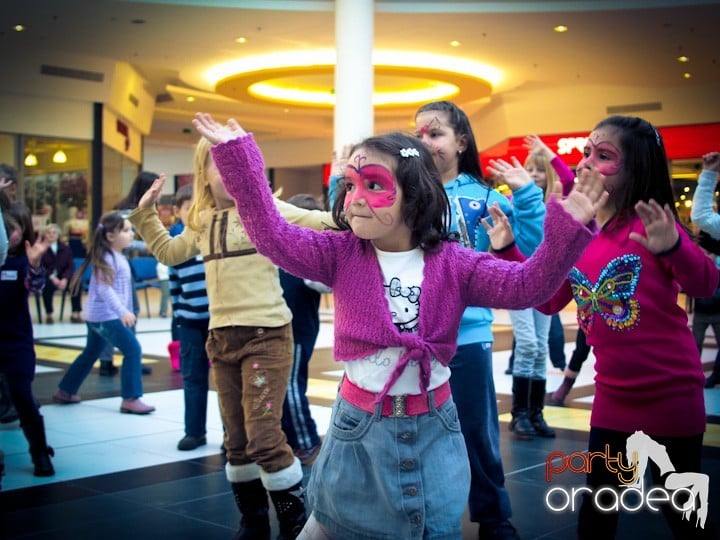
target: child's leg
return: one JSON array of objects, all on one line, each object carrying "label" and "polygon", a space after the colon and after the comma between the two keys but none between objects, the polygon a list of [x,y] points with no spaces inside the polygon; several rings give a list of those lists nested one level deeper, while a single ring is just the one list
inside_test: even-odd
[{"label": "child's leg", "polygon": [[[593,494],[584,494],[578,518],[578,540],[594,539],[601,540],[615,538],[618,520],[618,512],[601,511],[594,507]],[[605,444],[609,445],[609,455],[616,456],[621,452],[623,463],[627,463],[625,454],[627,439],[630,434],[617,431],[591,427],[587,451],[605,454],[606,450]],[[592,461],[591,471],[587,475],[587,485],[593,492],[602,486],[618,486],[620,482],[616,472],[609,471],[604,460],[597,459]],[[600,497],[601,503],[604,507],[610,507],[612,502]]]},{"label": "child's leg", "polygon": [[38,409],[37,403],[32,393],[32,378],[23,374],[7,373],[8,385],[12,399],[18,414],[23,432],[29,444],[29,449],[34,467],[34,475],[43,477],[52,476],[55,472],[50,458],[54,455],[53,449],[47,444],[44,425],[44,420]]},{"label": "child's leg", "polygon": [[185,428],[185,435],[202,439],[206,434],[206,424],[209,381],[209,364],[205,346],[207,332],[189,327],[179,326],[177,330],[181,344],[180,352],[181,356],[181,367],[183,379],[184,400],[185,410],[184,414]]},{"label": "child's leg", "polygon": [[[305,343],[295,341],[294,348],[294,359],[287,386],[287,394],[283,404],[282,427],[290,445],[295,450],[303,450],[312,449],[320,445],[320,440],[315,423],[311,415],[307,394],[308,368],[312,347]],[[302,462],[303,455],[298,454]]]},{"label": "child's leg", "polygon": [[98,332],[98,328],[101,323],[91,323],[87,323],[87,339],[86,346],[80,354],[73,362],[58,385],[61,390],[72,395],[76,394],[80,386],[92,369],[93,365],[105,344],[105,339]]},{"label": "child's leg", "polygon": [[141,347],[132,329],[124,326],[120,320],[118,319],[100,323],[100,332],[106,340],[121,351],[123,355],[121,371],[121,395],[123,399],[130,399],[142,397],[143,391],[141,369],[141,358],[142,354]]},{"label": "child's leg", "polygon": [[311,513],[305,525],[300,533],[297,537],[297,540],[333,540],[332,536],[328,532],[323,526],[319,524],[312,513]]},{"label": "child's leg", "polygon": [[[688,472],[701,472],[701,463],[703,434],[692,437],[680,437],[676,438],[652,437],[656,442],[664,446],[669,458],[677,473]],[[677,511],[668,504],[662,504],[662,511],[672,531],[675,538],[689,539],[694,538],[712,538],[706,534],[710,523],[706,523],[704,528],[697,525],[698,512],[692,512],[687,520],[683,519],[683,514]],[[653,463],[651,468],[654,486],[661,487],[665,485],[666,480],[670,480],[667,474],[661,476],[659,470]],[[676,504],[681,505],[685,502],[686,498],[679,496]],[[695,499],[695,508],[699,507],[699,501]]]},{"label": "child's leg", "polygon": [[279,328],[234,327],[211,330],[206,350],[213,361],[213,372],[220,402],[222,420],[226,430],[225,441],[227,459],[226,474],[231,483],[235,472],[254,462],[261,466],[261,482],[269,492],[275,506],[281,531],[293,538],[306,522],[302,485],[302,470],[286,440],[281,428],[282,402],[284,398],[292,359],[292,338],[290,324]]}]

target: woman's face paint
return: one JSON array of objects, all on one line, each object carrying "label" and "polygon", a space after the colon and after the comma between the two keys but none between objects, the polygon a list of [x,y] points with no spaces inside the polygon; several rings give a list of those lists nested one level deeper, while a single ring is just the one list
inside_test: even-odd
[{"label": "woman's face paint", "polygon": [[343,208],[347,211],[348,207],[354,203],[364,200],[368,207],[373,210],[392,206],[397,198],[397,185],[393,173],[383,165],[372,163],[361,165],[367,160],[367,156],[358,153],[354,158],[355,165],[349,163],[346,168],[345,178],[346,194]]},{"label": "woman's face paint", "polygon": [[605,176],[612,176],[617,174],[621,171],[623,163],[623,155],[620,149],[620,134],[618,130],[606,128],[601,128],[592,132],[588,138],[583,153],[583,157],[578,165],[578,169],[587,168],[596,168],[599,172]]}]

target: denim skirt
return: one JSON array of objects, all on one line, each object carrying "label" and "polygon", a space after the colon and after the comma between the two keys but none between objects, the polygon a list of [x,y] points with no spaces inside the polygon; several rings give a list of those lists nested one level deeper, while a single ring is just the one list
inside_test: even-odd
[{"label": "denim skirt", "polygon": [[397,539],[460,539],[462,532],[462,516],[467,505],[470,482],[470,471],[467,453],[455,405],[451,397],[437,408],[432,403],[428,413],[415,416],[399,417],[380,416],[380,405],[373,414],[349,404],[339,394],[334,405],[330,425],[318,457],[313,466],[307,490],[307,502],[316,519],[333,538],[345,540]]}]

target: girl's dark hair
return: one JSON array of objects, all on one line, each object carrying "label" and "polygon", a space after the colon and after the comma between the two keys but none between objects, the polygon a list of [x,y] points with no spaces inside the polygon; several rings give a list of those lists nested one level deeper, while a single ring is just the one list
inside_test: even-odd
[{"label": "girl's dark hair", "polygon": [[679,221],[664,143],[658,131],[647,121],[639,117],[611,116],[598,123],[594,129],[613,128],[620,131],[620,149],[623,155],[623,171],[624,181],[613,190],[612,200],[621,220],[634,213],[634,207],[637,202],[653,199],[664,207],[667,203],[675,214],[675,219]]},{"label": "girl's dark hair", "polygon": [[477,181],[488,186],[493,187],[483,176],[479,158],[479,154],[473,132],[467,115],[455,103],[448,101],[434,101],[421,106],[416,112],[415,116],[423,112],[432,111],[439,111],[447,113],[449,122],[456,135],[464,136],[466,143],[466,150],[458,157],[458,171],[472,176]]},{"label": "girl's dark hair", "polygon": [[[393,173],[402,192],[401,217],[411,230],[413,241],[423,249],[431,250],[439,245],[441,241],[448,238],[446,220],[450,209],[448,199],[442,184],[440,174],[435,165],[431,153],[416,137],[405,133],[394,132],[386,135],[371,137],[361,142],[353,148],[353,153],[359,149],[390,156],[395,164]],[[338,194],[332,207],[332,215],[340,230],[351,230],[343,211],[346,188],[344,181],[338,181]],[[401,156],[401,150],[414,149],[418,155],[405,157]]]},{"label": "girl's dark hair", "polygon": [[156,179],[160,176],[153,172],[143,171],[135,179],[126,197],[117,204],[115,205],[114,209],[121,210],[131,210],[137,208],[139,200],[151,186],[155,179]]},{"label": "girl's dark hair", "polygon": [[110,211],[101,216],[98,226],[94,229],[90,243],[90,248],[87,255],[80,266],[76,271],[71,281],[70,288],[72,294],[78,294],[81,286],[82,277],[87,267],[91,264],[95,274],[108,284],[112,284],[114,280],[114,270],[106,261],[104,256],[108,253],[113,253],[107,238],[107,233],[118,232],[123,229],[125,220],[121,211]]},{"label": "girl's dark hair", "polygon": [[22,233],[21,239],[17,245],[9,251],[9,254],[16,256],[25,255],[26,249],[25,242],[34,243],[36,239],[36,234],[33,227],[31,215],[29,209],[24,203],[19,202],[15,202],[10,204],[6,211],[7,214],[6,229],[9,236],[11,227],[17,226],[21,229]]}]

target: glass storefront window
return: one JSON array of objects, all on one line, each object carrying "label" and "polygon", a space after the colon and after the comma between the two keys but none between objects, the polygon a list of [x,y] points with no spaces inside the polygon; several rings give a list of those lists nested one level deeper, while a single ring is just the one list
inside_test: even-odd
[{"label": "glass storefront window", "polygon": [[89,232],[89,221],[91,213],[90,142],[36,137],[22,137],[23,159],[23,200],[30,210],[36,231],[42,231],[49,223],[57,223],[61,228],[63,237],[72,247],[74,252],[80,253],[87,244]]}]

